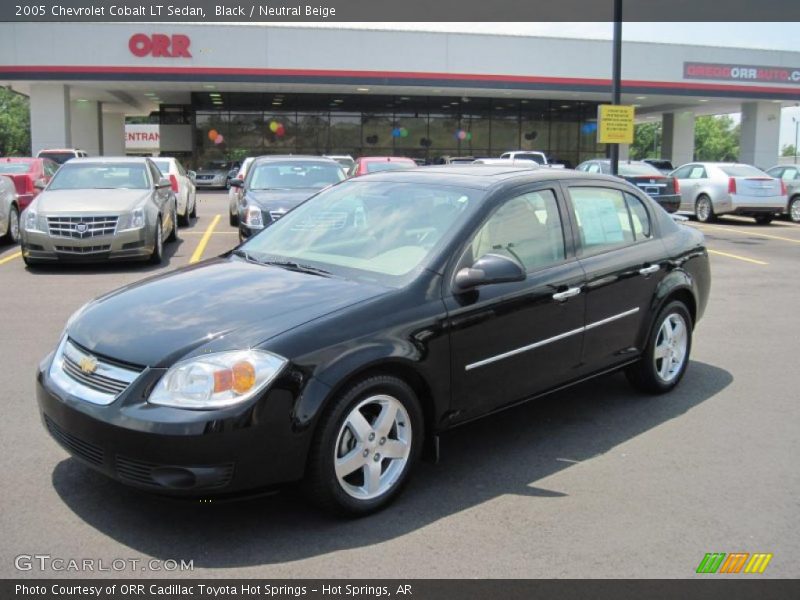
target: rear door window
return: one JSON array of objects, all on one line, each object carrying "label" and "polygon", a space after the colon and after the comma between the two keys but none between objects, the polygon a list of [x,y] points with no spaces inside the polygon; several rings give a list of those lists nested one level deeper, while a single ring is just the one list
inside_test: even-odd
[{"label": "rear door window", "polygon": [[[579,233],[579,243],[584,256],[597,254],[634,243],[635,239],[634,226],[623,192],[612,188],[590,187],[569,187],[572,210]],[[649,233],[649,218],[646,226]]]}]

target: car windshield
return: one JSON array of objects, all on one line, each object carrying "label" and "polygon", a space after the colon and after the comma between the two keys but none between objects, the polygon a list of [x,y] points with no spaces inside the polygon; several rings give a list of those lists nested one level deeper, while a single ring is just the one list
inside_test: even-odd
[{"label": "car windshield", "polygon": [[248,172],[248,189],[255,190],[280,189],[320,189],[332,184],[342,181],[346,178],[342,168],[337,164],[317,162],[302,162],[298,161],[286,162],[278,162],[270,161],[268,162],[254,164]]},{"label": "car windshield", "polygon": [[651,175],[660,176],[661,172],[655,167],[647,163],[637,164],[625,163],[619,162],[618,169],[619,175],[624,176],[646,176]]},{"label": "car windshield", "polygon": [[149,189],[149,183],[144,164],[134,163],[86,163],[80,162],[78,163],[68,163],[61,167],[51,181],[48,190],[92,189]]},{"label": "car windshield", "polygon": [[416,163],[412,161],[366,161],[366,171],[370,173],[391,170],[407,169],[416,167]]},{"label": "car windshield", "polygon": [[69,160],[75,157],[75,153],[66,151],[67,152],[43,152],[39,153],[38,158],[47,158],[59,164],[63,164]]},{"label": "car windshield", "polygon": [[170,170],[170,162],[161,160],[154,160],[154,162],[160,171],[164,175],[168,175]]},{"label": "car windshield", "polygon": [[728,166],[720,167],[723,172],[730,177],[769,177],[766,173],[755,167],[748,165],[734,165],[732,166]]},{"label": "car windshield", "polygon": [[446,186],[352,180],[322,192],[288,213],[242,246],[240,250],[254,260],[288,261],[312,266],[347,278],[364,279],[392,286],[400,285],[406,276],[425,263],[437,248],[453,235],[459,225],[483,195],[483,191]]},{"label": "car windshield", "polygon": [[213,171],[227,171],[233,169],[235,165],[233,162],[225,161],[210,161],[203,166],[200,170]]},{"label": "car windshield", "polygon": [[32,169],[33,165],[32,163],[20,162],[5,162],[0,164],[0,174],[21,174],[29,172]]}]

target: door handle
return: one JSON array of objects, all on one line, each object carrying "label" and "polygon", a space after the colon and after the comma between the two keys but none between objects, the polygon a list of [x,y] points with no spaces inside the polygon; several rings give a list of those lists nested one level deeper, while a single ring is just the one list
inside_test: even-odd
[{"label": "door handle", "polygon": [[552,295],[553,300],[558,301],[563,301],[578,295],[582,292],[580,287],[576,287],[574,288],[570,288],[564,291],[556,293]]},{"label": "door handle", "polygon": [[647,276],[651,274],[655,273],[660,270],[660,265],[650,265],[652,266],[645,267],[639,270],[639,273],[644,276]]}]

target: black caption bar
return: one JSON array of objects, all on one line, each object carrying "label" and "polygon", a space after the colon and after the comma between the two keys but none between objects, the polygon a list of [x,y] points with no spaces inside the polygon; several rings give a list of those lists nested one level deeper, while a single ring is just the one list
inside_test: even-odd
[{"label": "black caption bar", "polygon": [[[613,0],[308,0],[131,0],[4,0],[0,5],[0,22],[232,22],[389,22],[559,22],[563,21],[606,22],[613,20]],[[745,22],[766,21],[789,22],[800,21],[800,2],[793,0],[731,0],[721,3],[717,0],[623,0],[623,20],[634,22]]]},{"label": "black caption bar", "polygon": [[800,597],[800,580],[732,579],[709,579],[688,580],[341,580],[155,580],[0,580],[0,599],[55,600],[93,598],[103,600],[118,600],[134,598],[146,600],[161,599],[189,600],[208,599],[221,600],[270,598],[274,600],[294,600],[301,598],[316,600],[371,600],[388,598],[414,600],[473,600],[495,598],[506,600],[569,600],[587,598],[594,600],[618,600],[635,599],[662,600],[685,599],[768,600]]}]

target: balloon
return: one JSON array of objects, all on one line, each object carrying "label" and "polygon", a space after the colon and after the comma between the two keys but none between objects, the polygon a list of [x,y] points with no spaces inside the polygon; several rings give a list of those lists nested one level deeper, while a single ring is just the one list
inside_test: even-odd
[{"label": "balloon", "polygon": [[400,137],[406,138],[409,134],[408,130],[404,127],[401,127],[399,131],[400,133]]},{"label": "balloon", "polygon": [[218,145],[223,143],[224,141],[224,137],[220,134],[219,134],[213,139],[214,143]]},{"label": "balloon", "polygon": [[284,136],[286,132],[285,128],[283,124],[278,124],[278,126],[276,129],[275,133],[278,137],[282,137]]},{"label": "balloon", "polygon": [[280,125],[279,123],[275,121],[271,121],[269,125],[269,128],[271,132],[276,133]]},{"label": "balloon", "polygon": [[219,134],[215,129],[211,129],[210,131],[209,129],[208,136],[209,140],[214,141],[216,141],[215,140]]},{"label": "balloon", "polygon": [[401,136],[401,130],[398,128],[393,128],[392,132],[391,133],[392,137],[397,138]]},{"label": "balloon", "polygon": [[467,141],[472,140],[472,133],[470,132],[466,132],[465,137]]}]

